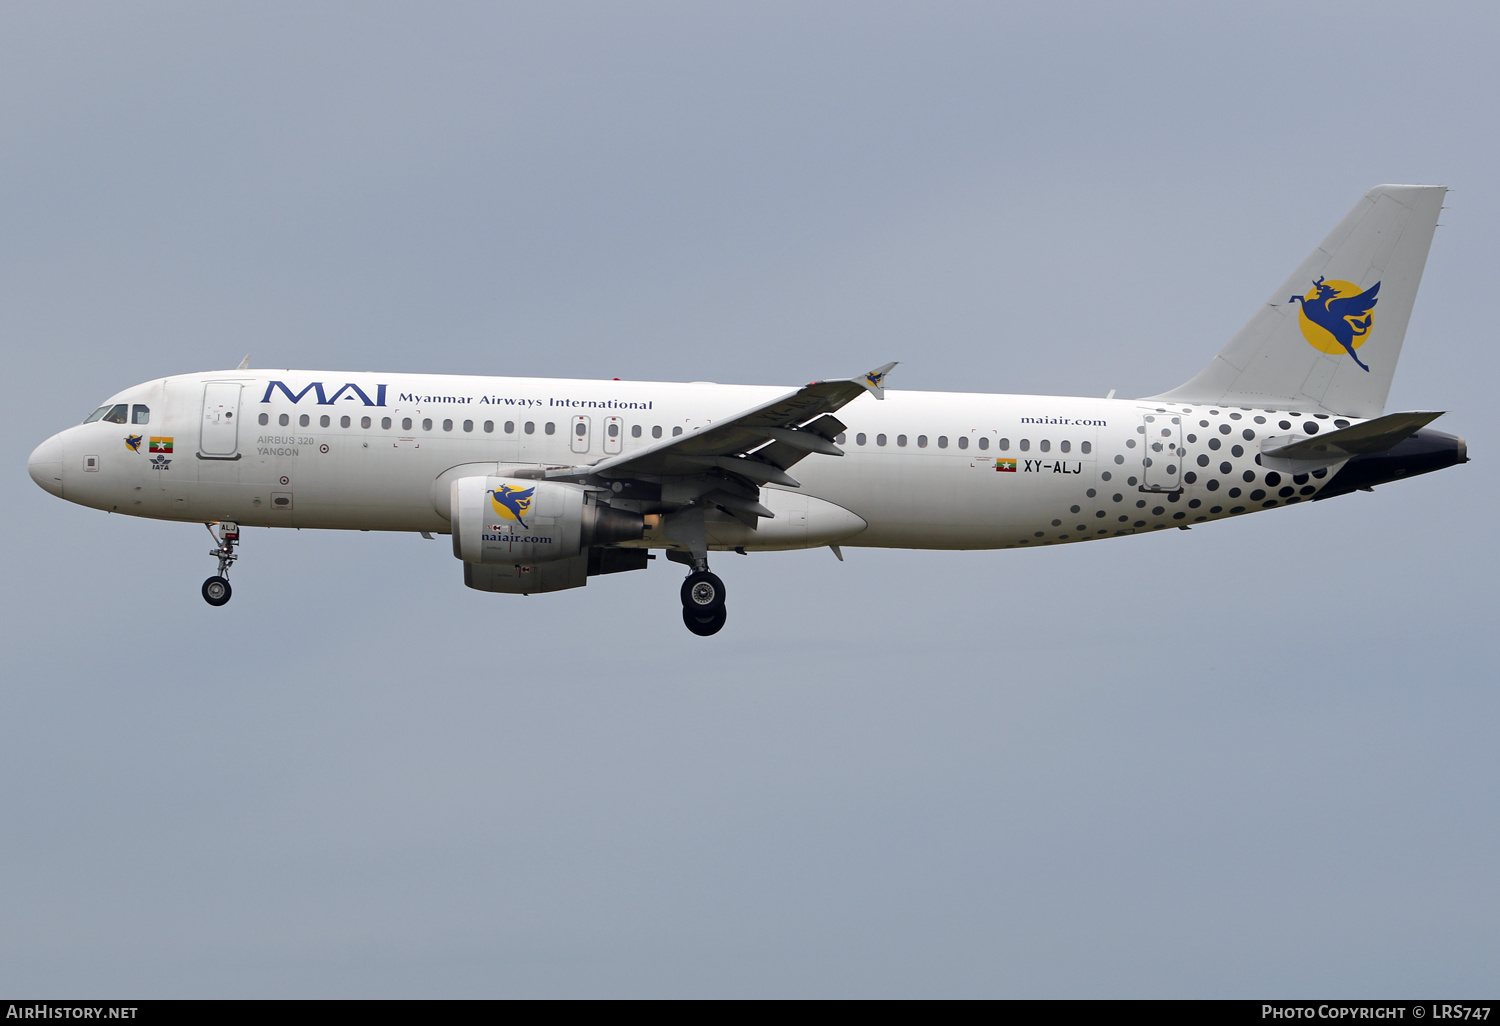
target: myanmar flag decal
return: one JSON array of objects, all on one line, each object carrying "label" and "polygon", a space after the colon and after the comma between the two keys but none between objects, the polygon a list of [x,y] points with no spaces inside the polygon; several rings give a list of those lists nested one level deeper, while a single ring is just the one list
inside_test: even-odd
[{"label": "myanmar flag decal", "polygon": [[171,454],[173,451],[173,437],[165,437],[151,436],[149,444],[149,452],[155,454]]},{"label": "myanmar flag decal", "polygon": [[1002,459],[996,459],[995,468],[997,472],[1008,472],[1015,473],[1017,468],[1015,459]]}]

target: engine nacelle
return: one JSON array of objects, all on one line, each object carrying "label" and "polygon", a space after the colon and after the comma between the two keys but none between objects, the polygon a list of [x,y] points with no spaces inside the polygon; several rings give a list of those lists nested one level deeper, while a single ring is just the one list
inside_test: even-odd
[{"label": "engine nacelle", "polygon": [[451,483],[450,500],[453,552],[458,559],[475,564],[536,564],[577,557],[590,547],[641,539],[645,523],[640,515],[597,503],[591,493],[580,485],[494,476],[459,478]]}]

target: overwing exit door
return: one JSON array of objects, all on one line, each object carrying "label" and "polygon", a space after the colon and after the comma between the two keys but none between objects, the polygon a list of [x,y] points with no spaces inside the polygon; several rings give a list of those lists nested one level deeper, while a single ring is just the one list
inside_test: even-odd
[{"label": "overwing exit door", "polygon": [[591,440],[590,435],[591,427],[590,418],[586,416],[576,416],[572,418],[571,433],[571,451],[575,453],[586,453],[590,451]]}]

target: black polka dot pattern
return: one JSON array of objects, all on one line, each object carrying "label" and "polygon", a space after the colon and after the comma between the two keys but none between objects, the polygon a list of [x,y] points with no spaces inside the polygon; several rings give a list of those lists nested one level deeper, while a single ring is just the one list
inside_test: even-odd
[{"label": "black polka dot pattern", "polygon": [[[1179,457],[1150,468],[1145,463],[1153,451],[1141,442],[1143,421],[1102,429],[1092,447],[1097,459],[1085,460],[1076,488],[1042,519],[1027,525],[1019,524],[1011,545],[1066,543],[1198,524],[1251,511],[1301,503],[1314,497],[1331,476],[1329,467],[1295,475],[1264,467],[1260,450],[1318,433],[1327,416],[1269,410],[1208,410],[1185,408],[1145,408],[1141,414],[1167,414],[1188,433],[1179,435],[1178,448],[1160,446],[1157,454]],[[1146,483],[1131,474],[1123,484],[1104,466],[1138,474],[1146,466]],[[1111,482],[1122,491],[1099,494],[1099,482]],[[1341,417],[1326,430],[1340,429],[1356,422]],[[1240,502],[1230,505],[1213,504],[1221,495]],[[1175,480],[1181,488],[1173,493],[1160,490]],[[1119,507],[1134,511],[1135,520]]]}]

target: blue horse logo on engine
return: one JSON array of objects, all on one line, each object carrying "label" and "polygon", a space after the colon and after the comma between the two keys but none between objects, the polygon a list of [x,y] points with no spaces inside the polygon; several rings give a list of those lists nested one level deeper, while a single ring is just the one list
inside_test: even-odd
[{"label": "blue horse logo on engine", "polygon": [[1334,355],[1344,352],[1351,356],[1359,367],[1368,372],[1370,368],[1360,360],[1355,351],[1367,340],[1373,326],[1373,312],[1380,288],[1380,281],[1362,292],[1356,284],[1339,280],[1328,280],[1319,276],[1306,296],[1291,296],[1289,302],[1300,302],[1299,325],[1306,340],[1316,349]]},{"label": "blue horse logo on engine", "polygon": [[488,492],[495,513],[501,517],[519,522],[522,527],[529,530],[529,526],[525,523],[524,517],[529,514],[535,491],[535,487],[524,489],[502,484],[499,488]]}]

